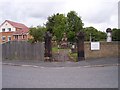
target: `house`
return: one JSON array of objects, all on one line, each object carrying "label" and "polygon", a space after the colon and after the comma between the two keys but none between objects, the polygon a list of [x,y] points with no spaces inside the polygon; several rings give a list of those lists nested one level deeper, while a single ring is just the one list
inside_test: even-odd
[{"label": "house", "polygon": [[20,40],[29,40],[27,39],[31,37],[30,36],[28,32],[29,32],[29,28],[23,24],[22,23],[12,22],[14,21],[5,20],[0,26],[0,43],[2,43],[15,40],[19,41]]}]

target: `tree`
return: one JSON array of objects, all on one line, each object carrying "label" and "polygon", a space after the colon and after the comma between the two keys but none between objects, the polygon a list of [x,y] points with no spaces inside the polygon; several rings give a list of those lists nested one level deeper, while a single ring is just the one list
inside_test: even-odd
[{"label": "tree", "polygon": [[84,25],[82,22],[81,18],[79,17],[75,11],[70,11],[67,15],[67,28],[66,32],[67,32],[68,41],[74,42],[75,40],[76,33],[83,29],[83,25]]},{"label": "tree", "polygon": [[68,40],[70,42],[75,42],[75,38],[76,36],[75,32],[71,31],[70,30],[67,34]]},{"label": "tree", "polygon": [[43,41],[44,37],[44,32],[45,34],[46,28],[45,27],[37,26],[38,27],[34,27],[30,28],[29,34],[33,37],[33,38],[29,40],[31,43],[39,42]]},{"label": "tree", "polygon": [[56,41],[59,42],[62,38],[64,31],[65,33],[66,27],[66,18],[64,14],[60,14],[58,13],[53,15],[49,17],[48,18],[48,22],[47,20],[46,26],[47,30],[51,31],[56,38]]},{"label": "tree", "polygon": [[105,32],[99,31],[98,30],[98,35],[97,36],[99,41],[105,41],[107,37],[107,34]]},{"label": "tree", "polygon": [[96,41],[102,41],[106,39],[106,33],[104,32],[99,31],[95,28],[91,26],[92,27],[87,27],[83,29],[85,30],[83,30],[85,34],[85,41],[90,41],[90,37],[91,35],[91,40]]},{"label": "tree", "polygon": [[120,29],[114,28],[112,30],[112,40],[115,41],[120,41],[120,35],[119,37],[120,33]]}]

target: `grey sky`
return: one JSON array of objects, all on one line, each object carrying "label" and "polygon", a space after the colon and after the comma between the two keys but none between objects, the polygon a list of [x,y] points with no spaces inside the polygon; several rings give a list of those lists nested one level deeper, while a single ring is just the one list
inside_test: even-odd
[{"label": "grey sky", "polygon": [[28,26],[32,26],[43,25],[43,23],[46,23],[47,19],[47,17],[54,14],[55,13],[62,13],[66,15],[69,11],[73,10],[77,12],[79,16],[81,16],[82,19],[84,24],[84,27],[91,26],[92,26],[98,29],[98,30],[105,31],[107,27],[114,28],[118,28],[118,1],[120,0],[11,0],[0,0],[0,24],[6,19],[23,23]]}]

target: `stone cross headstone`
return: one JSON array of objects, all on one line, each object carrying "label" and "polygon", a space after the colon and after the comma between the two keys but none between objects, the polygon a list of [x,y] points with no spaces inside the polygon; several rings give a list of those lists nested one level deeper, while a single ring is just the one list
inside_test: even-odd
[{"label": "stone cross headstone", "polygon": [[67,48],[68,45],[66,33],[64,33],[63,36],[61,43],[61,48]]}]

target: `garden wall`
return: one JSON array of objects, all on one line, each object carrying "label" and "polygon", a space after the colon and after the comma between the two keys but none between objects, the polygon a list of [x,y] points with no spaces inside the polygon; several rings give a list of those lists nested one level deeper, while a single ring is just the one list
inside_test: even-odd
[{"label": "garden wall", "polygon": [[91,50],[91,46],[90,42],[85,42],[85,47],[84,45],[85,53],[85,59],[94,58],[100,58],[113,57],[118,57],[118,55],[120,52],[119,50],[118,50],[120,46],[120,42],[100,42],[100,50]]}]

